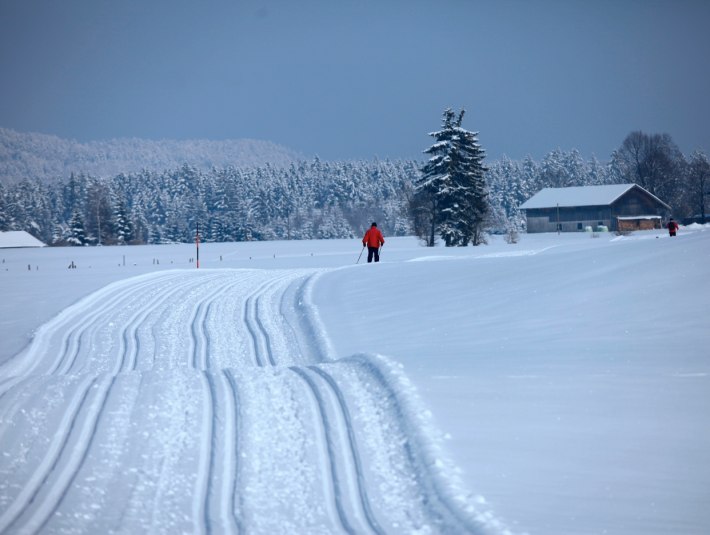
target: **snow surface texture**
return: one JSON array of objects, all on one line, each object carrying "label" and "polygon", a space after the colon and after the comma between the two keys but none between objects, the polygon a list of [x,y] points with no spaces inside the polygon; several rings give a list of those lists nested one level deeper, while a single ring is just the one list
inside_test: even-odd
[{"label": "snow surface texture", "polygon": [[475,497],[451,495],[453,476],[433,453],[436,449],[412,419],[413,395],[398,371],[385,358],[366,355],[327,361],[318,342],[325,339],[308,299],[308,279],[319,270],[212,270],[170,270],[115,282],[67,308],[39,329],[31,345],[18,357],[7,362],[1,371],[0,396],[3,454],[0,460],[0,532],[163,533],[496,533],[503,530],[493,516],[482,511]]},{"label": "snow surface texture", "polygon": [[606,234],[524,235],[516,246],[495,238],[486,248],[424,249],[413,239],[389,239],[379,265],[356,265],[358,241],[288,242],[203,245],[201,270],[189,262],[194,246],[162,246],[19,250],[3,251],[0,368],[0,532],[244,533],[504,533],[499,517],[516,532],[555,534],[705,534],[710,532],[710,430],[706,423],[710,402],[707,302],[710,234],[704,226],[684,227],[676,238],[652,231],[621,237]]}]

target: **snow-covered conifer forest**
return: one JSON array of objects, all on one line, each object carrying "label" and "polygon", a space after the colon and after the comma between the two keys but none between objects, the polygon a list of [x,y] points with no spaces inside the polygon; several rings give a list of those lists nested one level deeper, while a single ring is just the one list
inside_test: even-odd
[{"label": "snow-covered conifer forest", "polygon": [[[265,152],[263,158],[273,155],[276,163],[209,166],[186,163],[165,169],[147,166],[144,170],[100,176],[84,172],[81,158],[73,162],[77,171],[50,179],[44,174],[0,176],[0,230],[26,230],[50,245],[140,244],[192,242],[197,223],[204,241],[213,242],[267,240],[350,238],[360,234],[374,217],[388,236],[414,235],[410,206],[416,182],[421,176],[425,161],[381,160],[330,162],[313,159],[282,159],[284,152]],[[637,183],[670,204],[677,219],[706,215],[704,204],[710,169],[707,156],[700,151],[685,157],[668,135],[650,135],[633,131],[607,162],[583,157],[578,150],[553,150],[538,162],[529,156],[520,161],[504,157],[495,161],[484,161],[489,207],[485,230],[495,233],[524,229],[524,219],[517,207],[542,188],[623,183]],[[46,148],[41,161],[51,161],[52,151],[36,142],[30,149]],[[28,155],[18,152],[3,159],[32,160]]]}]

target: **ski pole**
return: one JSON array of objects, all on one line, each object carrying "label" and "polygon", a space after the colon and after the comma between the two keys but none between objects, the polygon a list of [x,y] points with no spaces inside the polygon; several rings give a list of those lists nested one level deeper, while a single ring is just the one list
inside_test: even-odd
[{"label": "ski pole", "polygon": [[357,261],[356,264],[359,264],[359,261],[365,248],[365,247],[364,245],[361,251]]}]

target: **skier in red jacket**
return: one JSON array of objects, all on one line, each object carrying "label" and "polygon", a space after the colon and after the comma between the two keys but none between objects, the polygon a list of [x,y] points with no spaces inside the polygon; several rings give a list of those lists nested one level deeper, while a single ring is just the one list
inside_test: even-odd
[{"label": "skier in red jacket", "polygon": [[362,241],[363,247],[368,246],[368,257],[367,262],[371,263],[374,257],[374,262],[379,262],[379,250],[382,245],[384,245],[385,241],[381,232],[377,227],[376,222],[373,222],[370,229],[367,230]]},{"label": "skier in red jacket", "polygon": [[678,222],[675,222],[673,218],[670,218],[670,220],[667,226],[669,233],[670,237],[672,237],[676,236],[677,231],[679,227],[677,223]]}]

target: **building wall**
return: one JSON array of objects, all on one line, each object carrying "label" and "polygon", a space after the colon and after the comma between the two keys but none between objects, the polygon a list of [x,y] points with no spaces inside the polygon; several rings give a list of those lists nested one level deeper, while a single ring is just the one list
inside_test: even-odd
[{"label": "building wall", "polygon": [[605,226],[611,230],[613,222],[610,207],[606,206],[593,206],[589,207],[559,208],[559,214],[557,208],[533,209],[527,209],[527,232],[531,233],[546,232],[557,232],[559,222],[559,230],[563,232],[574,232],[583,231],[588,225],[594,229],[600,226]]},{"label": "building wall", "polygon": [[664,217],[668,215],[667,210],[664,206],[660,204],[654,199],[640,190],[636,189],[632,189],[614,203],[612,204],[611,208],[613,216],[629,216],[658,215]]},{"label": "building wall", "polygon": [[633,219],[631,220],[618,220],[618,230],[623,232],[625,231],[646,230],[661,229],[661,219]]}]

